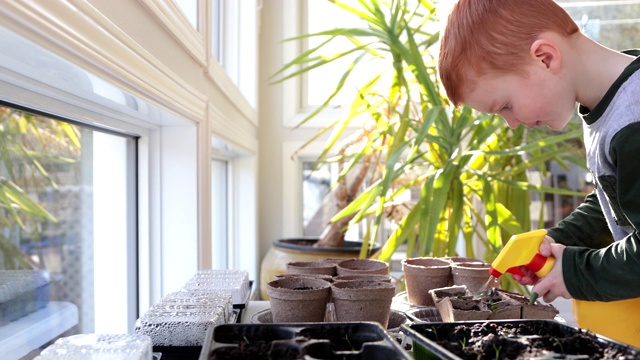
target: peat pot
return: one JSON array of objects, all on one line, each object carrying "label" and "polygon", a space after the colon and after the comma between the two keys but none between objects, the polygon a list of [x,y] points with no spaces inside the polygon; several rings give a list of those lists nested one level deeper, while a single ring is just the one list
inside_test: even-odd
[{"label": "peat pot", "polygon": [[332,262],[328,261],[319,260],[317,261],[301,261],[291,262],[286,264],[287,274],[298,274],[321,275],[336,276],[336,264]]},{"label": "peat pot", "polygon": [[374,321],[380,323],[385,329],[389,321],[391,310],[391,305],[395,292],[395,285],[387,282],[369,281],[365,280],[361,281],[355,280],[353,281],[340,281],[336,282],[331,285],[331,295],[334,303],[336,320],[340,322]]},{"label": "peat pot", "polygon": [[337,266],[337,275],[362,275],[366,274],[373,275],[389,275],[389,264],[383,261],[374,259],[349,259],[338,263]]},{"label": "peat pot", "polygon": [[271,281],[267,285],[267,290],[270,297],[270,304],[272,313],[273,321],[277,323],[312,322],[320,322],[324,321],[327,304],[330,298],[331,292],[331,283],[324,280],[304,277],[291,277]]},{"label": "peat pot", "polygon": [[451,272],[451,263],[446,260],[430,257],[420,257],[416,258],[408,258],[402,260],[402,268],[404,273],[408,299],[411,304],[423,306],[435,306],[429,290],[446,287],[449,283]]},{"label": "peat pot", "polygon": [[[318,238],[290,238],[286,239],[280,239],[273,242],[271,247],[262,260],[260,272],[260,282],[259,286],[261,299],[265,301],[269,299],[266,289],[266,284],[274,279],[276,275],[287,273],[286,264],[294,262],[317,261],[327,259],[343,259],[358,258],[359,256],[362,243],[355,241],[345,241],[344,247],[334,248],[315,247],[314,244],[318,243]],[[376,246],[370,251],[369,256],[373,256],[380,250],[380,246]]]},{"label": "peat pot", "polygon": [[491,289],[501,287],[498,279],[491,276],[489,272],[490,264],[479,262],[460,262],[458,263],[453,263],[451,268],[452,276],[452,283],[454,286],[459,285],[465,285],[472,294]]}]

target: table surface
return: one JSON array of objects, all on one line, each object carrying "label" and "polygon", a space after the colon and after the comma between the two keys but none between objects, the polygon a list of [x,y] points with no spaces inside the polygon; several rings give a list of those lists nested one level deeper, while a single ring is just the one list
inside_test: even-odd
[{"label": "table surface", "polygon": [[77,324],[79,319],[77,306],[68,302],[51,301],[45,307],[12,322],[4,326],[0,327],[0,346],[2,359],[7,360],[14,359],[18,359],[55,338],[64,332]]},{"label": "table surface", "polygon": [[249,301],[247,305],[243,310],[241,316],[241,323],[251,323],[251,317],[255,314],[259,312],[270,308],[270,301]]}]

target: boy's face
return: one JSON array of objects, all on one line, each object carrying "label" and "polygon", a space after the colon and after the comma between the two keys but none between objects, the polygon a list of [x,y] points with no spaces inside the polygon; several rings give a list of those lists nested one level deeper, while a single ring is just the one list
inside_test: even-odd
[{"label": "boy's face", "polygon": [[530,66],[525,69],[527,76],[525,77],[519,74],[484,75],[476,79],[474,88],[463,95],[463,103],[479,111],[502,116],[511,129],[521,125],[531,128],[537,126],[546,126],[554,130],[560,130],[568,123],[574,113],[576,102],[575,93],[566,81],[562,81],[562,77],[545,70],[540,66]]}]

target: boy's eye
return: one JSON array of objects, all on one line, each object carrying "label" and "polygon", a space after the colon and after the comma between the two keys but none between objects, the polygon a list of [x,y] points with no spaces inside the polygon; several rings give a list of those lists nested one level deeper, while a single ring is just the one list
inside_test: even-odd
[{"label": "boy's eye", "polygon": [[500,109],[500,111],[509,110],[511,109],[509,108],[511,108],[509,103],[507,103],[503,105]]}]

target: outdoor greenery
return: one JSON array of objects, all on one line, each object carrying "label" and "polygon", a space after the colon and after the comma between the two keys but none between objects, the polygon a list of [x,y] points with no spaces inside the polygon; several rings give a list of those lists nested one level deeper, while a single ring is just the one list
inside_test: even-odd
[{"label": "outdoor greenery", "polygon": [[[285,81],[342,58],[351,59],[334,91],[322,106],[306,118],[303,123],[318,115],[343,88],[354,69],[367,64],[371,58],[386,59],[388,66],[359,85],[358,94],[348,106],[346,114],[323,127],[307,144],[324,137],[329,139],[316,163],[341,162],[345,165],[336,186],[353,172],[367,171],[362,191],[344,203],[344,207],[333,219],[334,224],[347,221],[351,225],[367,220],[368,229],[363,240],[362,257],[371,246],[384,219],[392,219],[398,226],[384,243],[378,258],[387,261],[401,244],[407,243],[407,256],[455,256],[458,239],[464,239],[467,257],[476,257],[472,243],[479,240],[485,247],[484,259],[491,262],[511,235],[531,229],[531,197],[534,192],[544,199],[546,193],[577,195],[572,191],[542,186],[544,179],[530,179],[533,173],[545,178],[550,162],[556,162],[565,168],[568,161],[583,165],[580,127],[572,123],[563,133],[554,133],[546,129],[509,128],[500,117],[477,112],[468,107],[455,108],[449,102],[440,86],[436,66],[440,22],[434,1],[394,0],[390,1],[362,0],[348,2],[329,0],[336,5],[336,11],[347,11],[365,22],[365,27],[338,28],[286,40],[295,41],[315,37],[323,38],[321,45],[309,49],[282,67],[274,76],[276,82]],[[352,47],[337,53],[324,52],[328,44],[339,39],[347,39]],[[408,201],[407,193],[418,194]]]},{"label": "outdoor greenery", "polygon": [[0,269],[30,269],[35,267],[20,249],[20,242],[29,239],[40,239],[44,224],[56,222],[56,218],[39,202],[38,193],[47,188],[58,188],[53,169],[57,166],[76,162],[80,152],[80,136],[77,126],[6,107],[0,107],[0,230]]}]

